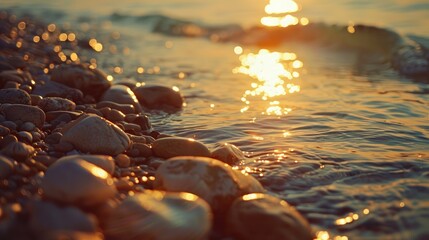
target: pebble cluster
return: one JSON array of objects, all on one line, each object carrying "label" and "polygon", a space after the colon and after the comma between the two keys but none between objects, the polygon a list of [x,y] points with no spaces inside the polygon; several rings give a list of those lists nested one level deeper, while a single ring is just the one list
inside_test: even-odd
[{"label": "pebble cluster", "polygon": [[228,239],[312,239],[314,235],[307,221],[291,206],[282,200],[267,194],[261,184],[252,176],[231,167],[246,157],[235,145],[223,144],[215,150],[196,140],[163,134],[152,129],[148,112],[152,109],[180,110],[184,100],[180,92],[164,86],[141,86],[130,84],[112,83],[103,71],[90,64],[64,58],[59,49],[78,51],[86,45],[76,40],[61,41],[61,31],[49,25],[38,23],[33,19],[19,19],[8,12],[0,12],[0,216],[0,239]]}]

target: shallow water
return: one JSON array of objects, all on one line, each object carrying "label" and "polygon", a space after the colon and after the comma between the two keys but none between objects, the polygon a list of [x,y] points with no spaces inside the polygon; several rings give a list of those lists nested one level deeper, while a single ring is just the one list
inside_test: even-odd
[{"label": "shallow water", "polygon": [[[92,56],[97,59],[97,65],[118,80],[131,77],[147,84],[162,84],[178,87],[185,96],[187,106],[180,112],[173,114],[152,111],[151,119],[156,129],[164,133],[195,138],[213,147],[220,142],[230,142],[247,152],[249,159],[238,166],[253,174],[273,193],[295,205],[309,220],[319,234],[319,238],[341,236],[351,239],[424,239],[429,237],[429,173],[429,85],[400,75],[383,59],[371,59],[363,61],[359,52],[313,44],[285,43],[265,51],[253,46],[236,47],[235,43],[215,43],[201,38],[181,38],[151,33],[151,23],[138,21],[133,18],[123,21],[112,21],[110,15],[114,11],[136,16],[156,11],[172,17],[180,17],[210,24],[238,23],[244,26],[256,25],[263,14],[264,1],[239,1],[231,7],[221,1],[211,4],[195,0],[181,1],[170,0],[162,4],[146,1],[111,1],[112,5],[106,4],[95,9],[84,4],[65,5],[61,0],[48,7],[44,1],[35,1],[31,4],[21,4],[15,11],[27,11],[44,15],[45,21],[67,22],[70,29],[79,30],[78,35],[93,37],[103,44],[103,51]],[[307,17],[312,21],[322,21],[347,25],[351,22],[361,22],[392,28],[398,32],[429,36],[427,18],[423,16],[428,7],[425,1],[360,1],[331,1],[327,4],[308,0],[300,2],[302,10],[298,15]],[[6,2],[7,7],[17,2]]]}]

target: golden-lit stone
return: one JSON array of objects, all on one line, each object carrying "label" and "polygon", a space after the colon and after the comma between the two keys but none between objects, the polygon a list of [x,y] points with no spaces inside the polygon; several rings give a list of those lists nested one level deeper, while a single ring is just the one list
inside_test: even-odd
[{"label": "golden-lit stone", "polygon": [[160,240],[165,239],[186,240],[193,239],[197,240],[207,239],[212,223],[212,218],[209,206],[205,201],[190,193],[167,193],[159,191],[143,191],[145,192],[128,197],[117,207],[111,211],[104,224],[105,231],[107,238],[128,240],[135,239],[149,239]]},{"label": "golden-lit stone", "polygon": [[189,192],[195,194],[208,202],[215,213],[224,213],[234,199],[248,193],[261,192],[265,191],[259,182],[252,176],[241,172],[232,168],[228,165],[218,160],[205,157],[200,157],[184,156],[172,158],[162,163],[156,171],[154,186],[155,189],[176,192]]},{"label": "golden-lit stone", "polygon": [[46,172],[41,184],[41,187],[46,197],[60,203],[75,204],[81,206],[92,206],[101,203],[114,196],[116,192],[116,189],[110,176],[107,172],[95,165],[82,160],[76,160],[74,161],[59,161],[51,165]]},{"label": "golden-lit stone", "polygon": [[198,156],[209,157],[210,153],[209,149],[202,143],[193,139],[188,138],[176,137],[167,137],[158,139],[153,142],[152,147],[154,154],[159,157],[165,158],[169,158],[179,156]]},{"label": "golden-lit stone", "polygon": [[235,239],[244,240],[271,239],[294,240],[309,240],[314,239],[314,235],[307,220],[292,206],[285,201],[266,194],[256,193],[252,193],[236,199],[231,206],[228,214],[226,228],[232,234]]},{"label": "golden-lit stone", "polygon": [[111,156],[105,155],[70,155],[58,159],[57,161],[77,161],[82,160],[93,164],[101,168],[111,175],[114,173],[115,166],[115,162],[113,158]]},{"label": "golden-lit stone", "polygon": [[133,89],[133,93],[134,92],[139,102],[145,107],[151,109],[162,109],[171,110],[171,108],[176,109],[181,109],[183,104],[183,98],[181,94],[175,89],[163,86],[141,86]]},{"label": "golden-lit stone", "polygon": [[129,104],[133,105],[138,114],[139,114],[142,110],[141,106],[136,96],[132,90],[128,87],[124,85],[114,85],[108,90],[107,90],[101,98],[101,101],[110,101],[119,104]]},{"label": "golden-lit stone", "polygon": [[232,165],[240,161],[241,160],[245,159],[245,157],[243,153],[239,148],[232,144],[227,143],[223,143],[225,144],[222,144],[218,147],[211,153],[211,157],[217,159],[230,165]]},{"label": "golden-lit stone", "polygon": [[80,151],[96,154],[116,155],[126,150],[130,144],[130,140],[126,134],[119,128],[116,125],[105,119],[96,115],[90,114],[85,114],[77,119],[67,124],[62,130],[63,138],[62,136],[61,141],[69,142]]}]

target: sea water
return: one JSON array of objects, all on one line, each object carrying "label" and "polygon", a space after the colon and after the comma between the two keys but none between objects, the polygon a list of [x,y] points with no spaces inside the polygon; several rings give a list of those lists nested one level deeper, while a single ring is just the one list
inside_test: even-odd
[{"label": "sea water", "polygon": [[[429,88],[426,79],[415,79],[401,75],[392,68],[386,56],[374,56],[354,50],[333,47],[329,44],[288,42],[269,47],[261,47],[196,37],[177,37],[167,33],[152,33],[154,22],[146,19],[149,14],[214,26],[236,24],[244,28],[260,25],[261,18],[268,15],[263,9],[269,2],[260,0],[212,1],[185,0],[147,1],[128,0],[118,1],[4,1],[3,7],[21,13],[31,13],[43,21],[57,24],[88,38],[97,39],[103,46],[103,51],[91,55],[97,62],[97,66],[117,80],[130,78],[146,84],[159,84],[178,87],[185,97],[187,105],[178,113],[152,112],[150,117],[156,129],[164,133],[198,139],[213,148],[219,143],[226,142],[234,144],[247,153],[248,159],[236,167],[252,174],[273,194],[290,202],[309,220],[321,239],[429,239]],[[429,4],[424,0],[348,1],[344,0],[326,1],[298,0],[299,10],[292,14],[299,19],[305,18],[310,22],[322,22],[344,26],[352,33],[355,25],[360,23],[391,30],[403,35],[412,34],[425,38],[429,36]]]}]

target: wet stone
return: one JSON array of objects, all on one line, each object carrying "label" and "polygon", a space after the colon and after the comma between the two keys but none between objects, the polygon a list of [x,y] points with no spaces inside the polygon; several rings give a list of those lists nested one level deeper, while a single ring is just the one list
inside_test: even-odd
[{"label": "wet stone", "polygon": [[115,161],[119,167],[124,168],[129,167],[130,165],[131,160],[130,159],[127,155],[123,154],[120,154],[115,157]]},{"label": "wet stone", "polygon": [[89,153],[115,155],[120,154],[128,148],[130,144],[130,140],[126,134],[118,127],[109,121],[96,115],[85,114],[74,121],[67,124],[62,130],[63,136],[61,140],[72,144],[80,151]]},{"label": "wet stone", "polygon": [[225,143],[215,149],[211,154],[211,157],[217,159],[230,165],[233,165],[237,163],[241,160],[245,159],[245,157],[243,153],[239,148],[232,144],[226,143]]},{"label": "wet stone", "polygon": [[45,113],[40,108],[33,106],[18,104],[2,104],[0,107],[0,111],[6,118],[7,119],[11,121],[15,121],[19,120],[23,122],[31,122],[36,126],[40,128],[42,127],[45,121]]},{"label": "wet stone", "polygon": [[209,157],[210,153],[209,149],[202,143],[193,139],[178,137],[169,137],[167,138],[163,138],[155,140],[152,145],[152,148],[155,155],[156,156],[164,158],[169,158],[177,156],[196,156]]},{"label": "wet stone", "polygon": [[83,92],[78,89],[72,88],[60,83],[55,82],[50,80],[46,80],[44,84],[39,84],[35,86],[32,93],[43,97],[60,97],[69,99],[75,102],[77,102],[82,101],[83,97]]},{"label": "wet stone", "polygon": [[107,75],[99,70],[97,69],[90,69],[89,65],[83,64],[62,64],[57,67],[52,71],[51,76],[52,81],[64,84],[70,87],[79,89],[85,94],[92,96],[96,99],[100,98],[105,91],[110,88],[111,84],[107,79]]},{"label": "wet stone", "polygon": [[131,114],[135,113],[135,109],[133,105],[131,104],[121,104],[110,101],[101,101],[96,104],[96,108],[98,109],[106,107],[120,111],[125,114]]},{"label": "wet stone", "polygon": [[228,165],[218,160],[205,157],[197,157],[185,156],[179,157],[171,158],[160,165],[156,172],[154,187],[156,189],[177,192],[189,192],[195,194],[207,201],[215,213],[223,214],[232,202],[236,198],[249,193],[266,192],[257,180],[250,175],[241,172],[232,168]]},{"label": "wet stone", "polygon": [[61,203],[75,204],[79,206],[92,206],[101,203],[114,196],[116,192],[116,189],[113,184],[113,181],[107,172],[91,163],[81,160],[75,161],[58,161],[50,166],[46,172],[41,184],[42,189],[46,197]]},{"label": "wet stone", "polygon": [[5,103],[18,104],[24,104],[28,105],[31,104],[31,99],[30,95],[26,92],[22,90],[18,89],[9,88],[7,89],[0,89],[0,102],[1,104]]},{"label": "wet stone", "polygon": [[173,239],[178,240],[201,239],[207,239],[212,223],[212,218],[209,207],[206,202],[194,195],[189,193],[167,193],[159,191],[143,191],[143,192],[127,198],[110,212],[105,222],[105,232],[107,237],[113,239],[122,239],[126,240],[135,239]]},{"label": "wet stone", "polygon": [[114,85],[109,89],[107,90],[101,98],[101,101],[108,101],[113,102],[119,104],[129,104],[133,105],[136,112],[140,113],[142,110],[141,106],[137,98],[132,90],[126,86],[122,85]]},{"label": "wet stone", "polygon": [[46,97],[39,101],[38,106],[43,110],[46,112],[55,111],[72,111],[75,109],[76,105],[73,101],[63,98],[57,97]]},{"label": "wet stone", "polygon": [[19,141],[23,142],[27,144],[31,144],[33,141],[33,137],[30,132],[25,131],[21,131],[16,134],[16,135]]},{"label": "wet stone", "polygon": [[114,159],[110,156],[104,155],[71,155],[60,158],[56,161],[80,161],[82,160],[88,162],[97,166],[101,168],[111,175],[113,174],[115,167],[115,163]]},{"label": "wet stone", "polygon": [[182,108],[183,102],[183,98],[179,92],[174,90],[171,88],[163,86],[142,86],[132,89],[141,105],[150,109],[173,110],[177,110]]},{"label": "wet stone", "polygon": [[277,198],[266,194],[248,194],[236,199],[231,206],[228,215],[226,224],[228,231],[237,239],[253,240],[262,239],[308,240],[314,239],[315,237],[307,221],[294,207],[289,205],[286,201]]}]

